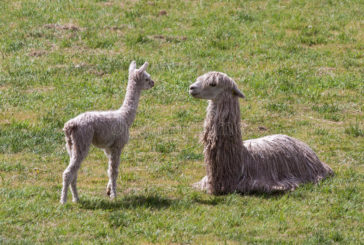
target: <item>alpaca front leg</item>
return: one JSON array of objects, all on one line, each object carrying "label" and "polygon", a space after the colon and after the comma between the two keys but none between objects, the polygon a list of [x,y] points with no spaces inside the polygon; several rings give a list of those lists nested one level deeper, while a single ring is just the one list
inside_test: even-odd
[{"label": "alpaca front leg", "polygon": [[116,185],[118,174],[118,170],[120,162],[120,150],[114,150],[109,156],[109,164],[108,173],[109,181],[107,187],[107,195],[110,196],[111,199],[115,199],[116,197]]},{"label": "alpaca front leg", "polygon": [[202,180],[193,184],[192,187],[197,190],[204,191],[208,191],[208,178],[206,175]]}]

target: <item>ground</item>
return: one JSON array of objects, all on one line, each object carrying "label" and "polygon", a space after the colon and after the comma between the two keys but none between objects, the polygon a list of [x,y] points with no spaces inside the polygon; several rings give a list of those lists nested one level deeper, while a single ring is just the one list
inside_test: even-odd
[{"label": "ground", "polygon": [[[154,243],[231,244],[253,243],[278,244],[360,244],[364,235],[364,2],[360,0],[219,1],[215,0],[188,1],[88,0],[71,1],[21,0],[23,1],[0,1],[0,244],[64,243],[75,244],[83,243],[140,244]],[[188,87],[199,75],[212,70],[225,72],[234,79],[247,98],[241,102],[243,140],[276,133],[285,134],[301,139],[313,148],[321,159],[332,167],[336,175],[316,185],[308,184],[284,195],[230,195],[215,197],[192,189],[191,184],[201,179],[205,173],[200,137],[207,103],[188,96]],[[128,65],[133,59],[140,65],[147,60],[150,64],[148,70],[157,85],[142,95],[135,123],[131,129],[131,140],[122,153],[118,187],[119,195],[117,201],[110,201],[106,195],[107,173],[107,160],[101,150],[93,148],[81,167],[78,182],[81,201],[77,204],[70,202],[63,206],[59,204],[62,176],[69,159],[64,146],[63,123],[84,111],[117,109],[122,103],[126,88]]]}]

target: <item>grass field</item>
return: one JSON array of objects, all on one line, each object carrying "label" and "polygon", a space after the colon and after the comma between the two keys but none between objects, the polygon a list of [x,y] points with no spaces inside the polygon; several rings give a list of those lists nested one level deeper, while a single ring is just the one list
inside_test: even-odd
[{"label": "grass field", "polygon": [[[133,244],[161,243],[224,244],[260,243],[271,244],[360,244],[364,237],[364,0],[345,0],[195,1],[82,0],[76,1],[24,0],[20,1],[0,1],[0,244],[67,243],[71,244],[90,243]],[[248,139],[276,133],[287,134],[305,141],[316,151],[320,158],[334,169],[336,175],[316,185],[307,184],[293,192],[282,195],[231,195],[215,197],[193,190],[191,184],[201,179],[205,172],[200,137],[207,103],[190,97],[187,88],[199,75],[212,70],[222,71],[233,77],[248,99],[241,101],[243,139]],[[81,167],[78,183],[81,200],[77,205],[69,201],[64,207],[59,204],[62,176],[69,159],[64,146],[63,123],[83,111],[117,109],[122,103],[127,83],[127,68],[132,59],[140,65],[147,60],[150,64],[149,71],[157,84],[153,89],[143,93],[129,143],[123,151],[118,182],[119,199],[110,202],[105,193],[107,181],[107,160],[101,150],[93,148]]]}]

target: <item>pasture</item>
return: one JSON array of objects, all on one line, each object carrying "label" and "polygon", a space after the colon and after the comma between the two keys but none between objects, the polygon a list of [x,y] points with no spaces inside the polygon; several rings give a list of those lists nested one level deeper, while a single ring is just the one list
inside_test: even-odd
[{"label": "pasture", "polygon": [[[200,0],[155,1],[151,0],[81,0],[77,1],[17,0],[0,2],[0,244],[79,244],[83,243],[138,244],[245,244],[358,244],[364,241],[364,0],[258,0],[230,1]],[[188,87],[199,75],[212,70],[222,71],[232,77],[246,96],[246,100],[240,100],[243,140],[277,133],[289,135],[308,143],[321,159],[332,167],[336,175],[316,185],[308,184],[284,195],[241,195],[211,196],[190,188],[205,175],[202,145],[199,141],[207,104],[188,95]],[[85,111],[118,109],[122,104],[127,82],[128,66],[135,59],[140,67],[145,60],[151,64],[148,70],[156,84],[154,88],[143,93],[128,145],[123,149],[118,180],[118,199],[110,202],[105,192],[107,181],[107,159],[102,151],[93,147],[79,172],[78,183],[80,203],[71,203],[70,192],[68,204],[61,206],[59,201],[62,184],[62,173],[68,164],[69,158],[64,146],[63,124],[69,119]]]}]

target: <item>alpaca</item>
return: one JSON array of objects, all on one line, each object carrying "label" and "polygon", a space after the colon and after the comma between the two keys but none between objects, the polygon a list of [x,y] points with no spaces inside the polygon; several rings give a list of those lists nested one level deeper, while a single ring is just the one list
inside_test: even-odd
[{"label": "alpaca", "polygon": [[91,144],[99,148],[103,149],[108,159],[108,175],[109,179],[106,190],[108,196],[113,200],[116,196],[116,183],[121,152],[123,148],[128,141],[129,137],[129,129],[135,118],[141,92],[141,90],[146,90],[154,87],[154,82],[146,71],[148,64],[147,62],[137,70],[136,66],[136,62],[132,61],[129,67],[129,76],[126,95],[122,106],[118,110],[112,111],[94,111],[81,114],[65,123],[64,129],[66,140],[66,148],[70,157],[70,162],[63,174],[63,185],[60,202],[63,204],[67,202],[67,191],[70,184],[74,203],[79,200],[76,184],[77,180],[77,173],[80,167],[81,163],[87,155]]},{"label": "alpaca", "polygon": [[240,110],[238,98],[245,98],[244,94],[240,91],[234,81],[224,73],[216,72],[209,72],[197,78],[198,79],[190,87],[189,94],[196,98],[209,100],[202,139],[204,146],[204,157],[207,175],[200,181],[194,184],[194,188],[206,191],[211,194],[218,195],[236,192],[245,194],[254,193],[268,193],[293,190],[301,183],[316,182],[333,174],[332,169],[326,164],[320,161],[314,152],[309,146],[297,139],[284,135],[272,135],[256,139],[242,141],[240,125]]}]

